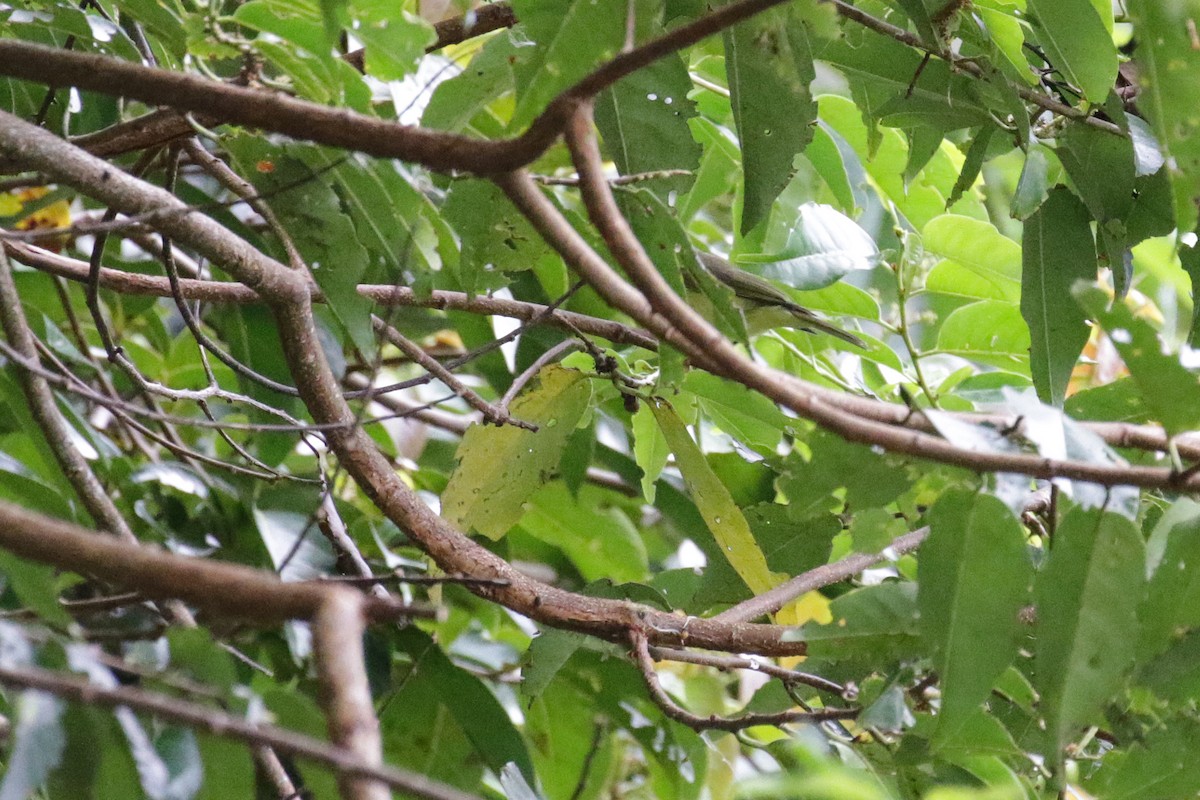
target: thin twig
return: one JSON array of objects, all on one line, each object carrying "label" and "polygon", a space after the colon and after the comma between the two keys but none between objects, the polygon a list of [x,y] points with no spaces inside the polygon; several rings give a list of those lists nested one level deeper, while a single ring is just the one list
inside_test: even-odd
[{"label": "thin twig", "polygon": [[845,686],[813,674],[784,668],[770,662],[750,658],[726,656],[679,649],[651,646],[649,650],[651,656],[658,661],[672,661],[710,667],[726,672],[745,670],[761,673],[777,679],[787,685],[800,684],[842,696],[845,692]]},{"label": "thin twig", "polygon": [[820,566],[794,577],[786,582],[714,616],[713,619],[730,622],[750,620],[776,612],[793,600],[809,592],[847,579],[888,558],[896,558],[916,550],[929,534],[929,528],[922,528],[896,538],[883,552],[872,554],[852,554],[834,563]]},{"label": "thin twig", "polygon": [[[427,354],[417,345],[405,337],[393,327],[377,317],[372,318],[377,332],[390,343],[398,348],[433,377],[441,382],[473,408],[481,414],[486,422],[499,426],[510,425],[532,431],[538,431],[538,425],[514,418],[508,412],[505,404],[494,405],[485,400],[456,377],[448,368]],[[382,393],[387,389],[378,389]]]},{"label": "thin twig", "polygon": [[860,709],[829,708],[810,711],[788,711],[773,713],[748,713],[734,717],[706,716],[696,715],[677,705],[662,688],[656,674],[646,635],[633,627],[629,633],[634,659],[652,699],[669,718],[697,730],[713,730],[736,731],[759,725],[780,726],[795,723],[816,723],[825,721],[856,718]]},{"label": "thin twig", "polygon": [[497,405],[499,409],[507,410],[511,403],[525,386],[538,374],[542,368],[559,360],[568,353],[581,348],[580,342],[574,340],[564,340],[543,353],[520,374],[514,380]]}]

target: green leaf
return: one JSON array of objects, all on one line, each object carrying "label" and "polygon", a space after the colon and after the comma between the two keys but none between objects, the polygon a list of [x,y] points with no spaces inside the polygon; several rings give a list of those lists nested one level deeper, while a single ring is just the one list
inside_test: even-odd
[{"label": "green leaf", "polygon": [[354,21],[353,34],[365,47],[365,69],[367,74],[385,81],[401,79],[415,70],[418,60],[424,56],[426,48],[437,40],[436,32],[428,22],[387,0],[349,0],[349,12]]},{"label": "green leaf", "polygon": [[57,578],[57,571],[53,566],[28,561],[18,558],[6,550],[0,550],[0,575],[22,605],[33,610],[43,622],[67,628],[75,622],[59,601],[60,585]]},{"label": "green leaf", "polygon": [[1024,220],[1034,213],[1047,198],[1051,184],[1048,174],[1049,164],[1045,149],[1038,144],[1028,149],[1018,183],[1011,202],[1010,211],[1014,218]]},{"label": "green leaf", "polygon": [[1139,800],[1143,798],[1176,798],[1193,797],[1200,789],[1200,760],[1196,759],[1194,743],[1200,735],[1200,725],[1193,719],[1176,717],[1156,725],[1145,737],[1131,746],[1123,758],[1102,760],[1099,772],[1084,785],[1094,796],[1112,800]]},{"label": "green leaf", "polygon": [[1200,557],[1200,503],[1185,497],[1175,501],[1154,527],[1147,544],[1147,565],[1151,574],[1147,591],[1139,612],[1142,625],[1138,647],[1139,659],[1144,660],[1161,652],[1180,632],[1200,627],[1200,572],[1190,568]]},{"label": "green leaf", "polygon": [[992,136],[996,129],[994,126],[985,126],[976,132],[967,150],[963,167],[946,203],[947,208],[953,206],[975,183],[979,175],[986,157]]},{"label": "green leaf", "polygon": [[1200,198],[1200,123],[1195,114],[1200,105],[1200,50],[1196,49],[1192,32],[1196,11],[1193,3],[1165,3],[1158,0],[1130,0],[1126,7],[1138,30],[1138,70],[1141,89],[1137,102],[1153,127],[1168,163],[1172,163],[1171,174],[1174,187],[1175,209],[1179,229],[1187,231],[1195,227],[1197,216],[1196,200]]},{"label": "green leaf", "polygon": [[620,175],[628,175],[665,170],[687,170],[688,175],[657,179],[650,183],[665,197],[667,191],[688,191],[700,165],[702,149],[692,136],[688,121],[696,117],[695,103],[687,96],[692,87],[685,62],[677,55],[672,54],[623,79],[598,96],[596,106],[596,123]]},{"label": "green leaf", "polygon": [[934,651],[934,662],[943,696],[935,740],[942,743],[951,742],[965,723],[976,714],[994,683],[1016,656],[1019,630],[1019,611],[1028,600],[1033,573],[1020,523],[1004,504],[994,497],[953,490],[942,495],[929,514],[930,536],[920,549],[918,598],[923,635]]},{"label": "green leaf", "polygon": [[476,423],[467,431],[457,451],[458,464],[442,496],[442,514],[450,522],[465,530],[473,529],[492,539],[498,539],[521,518],[525,501],[554,475],[568,440],[591,402],[591,384],[584,374],[552,365],[540,372],[537,385],[517,398],[509,408],[511,416],[540,426],[537,432],[511,426],[497,427]]},{"label": "green leaf", "polygon": [[775,404],[760,394],[752,391],[737,383],[721,379],[707,372],[692,370],[686,377],[681,388],[696,395],[702,409],[722,431],[763,453],[773,453],[782,439],[782,432],[790,423]]},{"label": "green leaf", "polygon": [[1095,278],[1094,242],[1090,228],[1091,221],[1084,206],[1065,188],[1056,187],[1044,204],[1024,224],[1022,248],[1023,261],[1021,311],[1031,333],[1030,368],[1039,398],[1061,408],[1072,370],[1088,338],[1090,330],[1082,310],[1064,301],[1076,280]]},{"label": "green leaf", "polygon": [[533,494],[525,505],[525,511],[520,520],[521,528],[542,541],[557,547],[564,551],[587,582],[608,578],[618,583],[646,580],[648,568],[645,547],[636,527],[620,509],[605,506],[596,495],[600,493],[592,487],[585,487],[575,498],[562,482],[554,481]]},{"label": "green leaf", "polygon": [[1098,240],[1112,270],[1119,295],[1123,296],[1128,286],[1130,276],[1125,257],[1129,242],[1126,222],[1133,208],[1135,191],[1135,160],[1131,138],[1118,136],[1081,124],[1071,124],[1060,138],[1057,154],[1072,183],[1098,226]]},{"label": "green leaf", "polygon": [[871,237],[854,221],[827,205],[810,202],[800,206],[783,251],[775,254],[741,254],[736,258],[739,264],[762,265],[752,270],[763,277],[779,281],[797,290],[814,290],[830,286],[852,272],[872,269],[879,261],[879,251]]},{"label": "green leaf", "polygon": [[774,202],[794,174],[793,160],[811,140],[817,110],[809,86],[815,75],[806,27],[779,12],[767,12],[724,31],[725,61],[734,119],[741,144],[744,181],[744,195],[740,231],[743,236],[766,218]]},{"label": "green leaf", "polygon": [[516,210],[496,185],[488,180],[457,180],[452,187],[441,210],[442,215],[459,235],[462,247],[459,268],[459,288],[471,294],[493,288],[497,277],[489,273],[496,271],[513,272],[531,269],[538,260],[549,253],[548,246],[524,216]]},{"label": "green leaf", "polygon": [[741,154],[739,147],[725,134],[725,129],[702,117],[692,119],[690,126],[695,140],[702,145],[703,153],[692,188],[678,205],[678,215],[681,220],[690,220],[708,203],[732,192],[738,171]]},{"label": "green leaf", "polygon": [[813,658],[836,660],[866,655],[877,661],[899,651],[911,651],[917,643],[920,631],[916,584],[903,582],[889,582],[857,589],[838,596],[830,605],[832,620],[829,624],[808,623],[798,630],[786,631],[782,637],[786,640],[808,642],[808,655]]},{"label": "green leaf", "polygon": [[[256,175],[259,190],[270,197],[269,207],[292,236],[293,241],[325,296],[330,310],[356,347],[363,353],[371,352],[375,343],[370,320],[371,303],[356,292],[368,268],[369,258],[358,232],[326,175],[316,172],[329,161],[319,148],[291,144],[282,149],[259,137],[240,136],[226,143],[245,172]],[[255,166],[265,161],[273,165],[270,172],[264,173]]]},{"label": "green leaf", "polygon": [[610,722],[599,706],[593,692],[569,680],[555,681],[539,699],[530,705],[526,714],[526,728],[539,778],[546,796],[553,798],[567,798],[576,797],[580,800],[600,800],[608,775],[623,750],[613,744],[614,737],[603,735]]},{"label": "green leaf", "polygon": [[1036,583],[1037,615],[1036,681],[1050,746],[1056,754],[1073,737],[1078,726],[1090,723],[1114,694],[1133,662],[1138,633],[1137,600],[1141,597],[1145,579],[1145,555],[1142,537],[1130,521],[1120,515],[1075,509],[1067,514],[1056,530],[1050,556]]},{"label": "green leaf", "polygon": [[329,574],[335,566],[336,558],[328,539],[320,534],[308,513],[256,507],[253,510],[254,521],[274,567],[284,581],[315,580]]},{"label": "green leaf", "polygon": [[675,455],[677,465],[692,498],[728,562],[753,592],[760,593],[772,587],[776,582],[742,512],[733,499],[729,491],[712,470],[701,451],[673,409],[667,403],[660,402],[652,404],[652,410],[671,450]]},{"label": "green leaf", "polygon": [[1008,368],[1023,368],[1028,362],[1030,343],[1029,330],[1016,307],[1008,302],[984,300],[957,309],[944,320],[938,333],[937,347],[939,351],[950,353],[982,363]]},{"label": "green leaf", "polygon": [[[411,626],[396,634],[398,646],[412,657],[412,665],[405,684],[418,684],[405,688],[415,692],[423,689],[432,693],[449,711],[471,742],[477,755],[498,775],[508,763],[515,763],[527,780],[535,780],[532,760],[524,741],[501,704],[478,677],[455,665],[429,635]],[[399,698],[395,698],[397,712],[407,715],[415,712]],[[422,716],[414,716],[428,728],[431,720]],[[428,750],[425,755],[429,756],[433,751]]]},{"label": "green leaf", "polygon": [[926,250],[948,259],[970,270],[991,283],[1004,298],[1016,302],[1020,296],[1021,262],[1021,250],[1018,244],[1002,234],[991,223],[953,214],[944,214],[931,220],[922,231],[922,240]]},{"label": "green leaf", "polygon": [[832,495],[844,489],[844,503],[854,509],[887,505],[909,488],[912,481],[901,459],[892,457],[878,457],[869,447],[847,441],[836,435],[817,429],[802,440],[808,452],[798,446],[787,458],[785,471],[779,482],[779,487],[800,516],[828,509],[833,504]]},{"label": "green leaf", "polygon": [[634,441],[633,451],[635,460],[642,473],[641,484],[643,495],[647,503],[654,504],[657,482],[670,454],[670,450],[648,403],[641,403],[632,420],[632,430]]},{"label": "green leaf", "polygon": [[520,48],[513,66],[517,89],[516,106],[509,124],[510,130],[519,131],[527,126],[555,96],[587,75],[599,64],[615,55],[624,44],[626,7],[618,3],[596,2],[590,0],[515,0],[513,7],[527,41],[533,45]]},{"label": "green leaf", "polygon": [[488,40],[461,73],[437,85],[422,115],[422,125],[452,132],[461,132],[495,99],[514,89],[514,79],[511,64],[516,57],[517,48],[510,35],[498,35]]},{"label": "green leaf", "polygon": [[1028,0],[1028,10],[1035,24],[1034,29],[1038,40],[1052,64],[1059,69],[1070,83],[1081,90],[1088,101],[1097,106],[1105,101],[1116,80],[1118,67],[1118,55],[1109,31],[1090,0]]},{"label": "green leaf", "polygon": [[1140,389],[1147,406],[1155,418],[1172,434],[1193,428],[1200,423],[1200,383],[1195,375],[1182,366],[1177,357],[1164,353],[1157,333],[1148,323],[1135,316],[1123,302],[1111,302],[1107,293],[1095,284],[1076,283],[1073,293],[1086,312],[1107,332]]}]

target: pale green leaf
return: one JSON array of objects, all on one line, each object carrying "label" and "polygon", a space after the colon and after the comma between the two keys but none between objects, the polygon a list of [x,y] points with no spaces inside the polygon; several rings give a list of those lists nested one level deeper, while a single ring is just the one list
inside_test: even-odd
[{"label": "pale green leaf", "polygon": [[576,371],[553,366],[542,370],[535,386],[518,397],[508,409],[513,417],[540,426],[536,432],[513,426],[499,427],[476,423],[467,431],[457,452],[458,464],[442,496],[442,515],[463,530],[474,530],[493,539],[501,538],[520,518],[529,497],[555,474],[568,440],[590,403],[592,386],[586,376]]},{"label": "pale green leaf", "polygon": [[696,506],[726,559],[749,588],[758,594],[772,587],[776,582],[769,568],[765,557],[752,535],[748,522],[727,488],[713,471],[681,420],[671,407],[664,403],[654,403],[652,409]]},{"label": "pale green leaf", "polygon": [[953,214],[944,214],[931,220],[922,231],[923,243],[927,250],[957,263],[989,281],[1004,298],[1015,302],[1019,298],[1022,269],[1020,245],[1003,235],[991,223]]},{"label": "pale green leaf", "polygon": [[1028,364],[1030,343],[1029,329],[1016,306],[1005,301],[984,300],[957,309],[944,320],[938,333],[937,349],[979,362],[1014,369]]}]

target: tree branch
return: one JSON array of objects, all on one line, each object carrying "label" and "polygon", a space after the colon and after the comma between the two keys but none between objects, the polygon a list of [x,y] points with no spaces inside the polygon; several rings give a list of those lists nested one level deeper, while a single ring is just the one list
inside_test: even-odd
[{"label": "tree branch", "polygon": [[289,730],[269,725],[258,725],[224,712],[131,687],[103,688],[85,680],[35,668],[0,666],[0,683],[42,691],[89,706],[112,708],[128,708],[206,731],[214,735],[241,741],[253,746],[266,745],[279,752],[287,753],[331,767],[343,774],[379,781],[399,791],[430,800],[481,800],[480,797],[430,779],[423,775],[395,767],[369,763],[349,749],[332,745]]},{"label": "tree branch", "polygon": [[[383,766],[382,740],[372,701],[365,665],[362,638],[364,630],[363,597],[350,589],[334,587],[328,592],[313,621],[314,655],[330,737],[336,745],[356,755],[361,762],[374,767]],[[366,780],[343,771],[339,775],[340,794],[347,800],[391,800],[386,784],[376,780]]]},{"label": "tree branch", "polygon": [[[541,322],[571,332],[578,330],[621,345],[633,345],[650,350],[657,349],[657,341],[645,332],[614,321],[556,309],[551,310],[543,304],[480,296],[471,296],[461,292],[434,290],[427,296],[418,294],[409,288],[382,284],[363,284],[358,287],[359,294],[383,306],[416,307],[509,317],[526,323]],[[21,242],[9,240],[3,243],[5,250],[15,259],[31,267],[78,282],[86,282],[89,267],[86,263]],[[253,289],[234,283],[222,281],[179,278],[180,293],[186,299],[214,303],[261,304],[264,300]],[[122,294],[172,297],[168,278],[101,267],[99,278],[100,287]],[[319,288],[311,286],[313,302],[327,302]]]},{"label": "tree branch", "polygon": [[496,579],[498,584],[469,586],[472,592],[502,604],[537,621],[621,642],[635,623],[654,631],[655,644],[680,645],[685,642],[711,649],[779,655],[802,655],[805,644],[782,640],[782,628],[770,625],[712,623],[706,619],[686,618],[633,603],[579,595],[531,579],[439,517],[396,474],[392,466],[357,423],[324,356],[313,315],[310,285],[303,276],[265,255],[212,220],[187,208],[175,197],[115,169],[108,164],[11,115],[0,113],[0,153],[31,169],[44,170],[47,174],[129,214],[155,210],[158,227],[173,239],[186,244],[243,283],[254,288],[274,312],[290,371],[314,420],[325,427],[326,442],[369,499],[447,572]]},{"label": "tree branch", "polygon": [[929,529],[925,527],[898,537],[882,552],[873,554],[854,553],[836,562],[819,566],[793,578],[759,595],[742,602],[716,615],[714,619],[729,621],[748,621],[777,612],[791,601],[807,593],[845,580],[886,559],[893,559],[916,550],[929,534]]},{"label": "tree branch", "polygon": [[861,709],[829,709],[779,712],[766,714],[748,713],[734,717],[704,716],[696,715],[677,705],[663,689],[657,677],[645,634],[636,629],[629,632],[634,660],[652,699],[669,718],[697,730],[711,730],[736,731],[759,725],[779,726],[801,722],[807,723],[856,718]]},{"label": "tree branch", "polygon": [[[190,558],[97,536],[95,532],[0,501],[0,546],[20,557],[100,579],[112,585],[138,591],[148,599],[180,599],[208,613],[268,625],[291,619],[311,619],[334,585],[317,582],[283,582],[273,573],[208,559]],[[419,617],[434,617],[434,611],[385,598],[369,597],[364,600],[369,618],[376,623]]]}]

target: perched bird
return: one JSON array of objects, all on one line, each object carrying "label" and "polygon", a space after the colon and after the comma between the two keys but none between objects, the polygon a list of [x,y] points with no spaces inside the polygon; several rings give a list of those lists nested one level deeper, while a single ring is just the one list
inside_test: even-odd
[{"label": "perched bird", "polygon": [[813,333],[825,333],[857,347],[865,349],[867,345],[864,341],[824,319],[814,312],[797,304],[784,292],[765,279],[739,268],[722,258],[708,253],[696,252],[701,266],[720,282],[730,288],[739,299],[746,314],[748,324],[755,332],[778,327],[789,327]]}]

